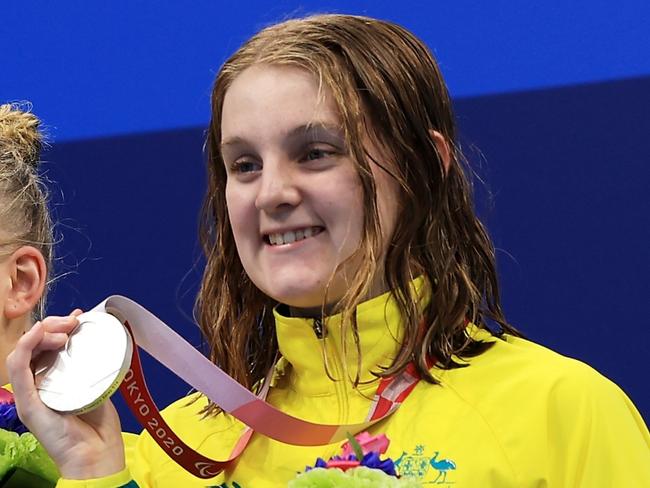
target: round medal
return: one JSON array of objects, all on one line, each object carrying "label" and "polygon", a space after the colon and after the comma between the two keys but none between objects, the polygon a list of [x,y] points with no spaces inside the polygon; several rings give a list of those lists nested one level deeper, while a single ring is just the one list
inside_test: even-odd
[{"label": "round medal", "polygon": [[117,318],[107,313],[97,312],[87,312],[78,317],[80,324],[70,336],[65,346],[59,350],[43,354],[38,360],[35,369],[36,384],[39,395],[44,404],[52,409],[63,413],[80,414],[90,411],[98,406],[117,390],[130,366],[133,345],[131,336]]}]

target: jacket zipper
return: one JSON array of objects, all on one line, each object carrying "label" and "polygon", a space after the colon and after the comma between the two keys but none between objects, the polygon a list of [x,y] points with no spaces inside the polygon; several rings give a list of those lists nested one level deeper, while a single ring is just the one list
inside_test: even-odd
[{"label": "jacket zipper", "polygon": [[[343,372],[339,366],[339,361],[342,360],[336,348],[332,347],[329,353],[334,355],[334,361],[332,361],[333,372],[338,381],[335,381],[335,391],[337,392],[338,408],[339,409],[338,422],[342,423],[346,423],[348,418],[348,414],[347,410],[349,406],[345,384],[346,384],[346,380],[342,377]],[[313,320],[312,327],[317,338],[321,340],[327,337],[327,329],[322,318],[314,318]]]},{"label": "jacket zipper", "polygon": [[312,327],[317,338],[319,339],[323,339],[326,335],[326,330],[323,325],[323,322],[321,318],[315,318],[314,320],[313,318],[313,323]]}]

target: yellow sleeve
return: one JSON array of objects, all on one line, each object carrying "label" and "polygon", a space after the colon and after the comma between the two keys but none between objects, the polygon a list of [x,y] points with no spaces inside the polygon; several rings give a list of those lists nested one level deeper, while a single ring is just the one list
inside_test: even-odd
[{"label": "yellow sleeve", "polygon": [[632,486],[637,487],[650,486],[650,434],[639,413],[624,392],[610,381],[585,366],[575,375],[571,375],[557,384],[551,393],[548,408],[548,428],[549,444],[555,452],[548,453],[549,486],[584,487],[608,486],[615,487]]},{"label": "yellow sleeve", "polygon": [[74,480],[60,479],[55,487],[59,488],[116,488],[126,486],[131,482],[131,477],[129,469],[125,468],[124,470],[113,475],[97,479],[79,480]]}]

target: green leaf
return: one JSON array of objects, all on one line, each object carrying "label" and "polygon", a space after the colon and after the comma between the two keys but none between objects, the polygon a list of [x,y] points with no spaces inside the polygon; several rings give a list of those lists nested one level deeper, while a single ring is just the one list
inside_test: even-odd
[{"label": "green leaf", "polygon": [[357,460],[361,461],[364,456],[362,448],[353,435],[348,432],[346,435],[348,439],[348,441],[354,452],[354,453],[357,458]]}]

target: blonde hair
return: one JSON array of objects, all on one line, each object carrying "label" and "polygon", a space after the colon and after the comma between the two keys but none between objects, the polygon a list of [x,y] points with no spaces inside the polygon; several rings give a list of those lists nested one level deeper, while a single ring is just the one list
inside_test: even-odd
[{"label": "blonde hair", "polygon": [[[51,219],[47,204],[47,191],[39,174],[40,154],[44,142],[39,119],[29,111],[31,107],[27,105],[11,104],[2,104],[0,108],[0,245],[12,248],[22,245],[32,245],[42,253],[49,273],[53,257],[53,236]],[[44,312],[46,292],[39,301],[35,312],[38,317],[42,317]]]},{"label": "blonde hair", "polygon": [[[459,367],[453,357],[471,357],[489,347],[470,338],[466,332],[468,320],[483,328],[488,318],[497,321],[506,332],[518,334],[506,321],[501,309],[493,246],[473,208],[471,187],[463,169],[463,157],[455,143],[456,132],[450,97],[436,61],[425,45],[409,31],[393,23],[365,17],[345,15],[318,15],[269,26],[251,38],[225,62],[217,77],[212,94],[212,115],[206,143],[208,164],[208,192],[203,206],[201,236],[207,263],[197,303],[197,316],[210,348],[211,359],[244,385],[253,388],[270,368],[277,349],[271,312],[275,302],[258,290],[247,276],[238,257],[228,217],[225,196],[226,175],[220,150],[222,105],[227,90],[238,75],[255,64],[288,65],[308,70],[330,92],[337,106],[349,151],[356,164],[364,195],[364,226],[360,246],[350,259],[360,259],[362,264],[353,283],[334,308],[342,314],[344,327],[352,327],[357,364],[361,362],[355,308],[366,298],[377,273],[383,272],[385,282],[393,293],[403,316],[404,341],[394,362],[374,373],[380,377],[400,372],[413,360],[425,380],[436,382],[427,369],[427,357],[434,356],[442,368]],[[371,157],[362,143],[367,135],[383,149],[387,161],[376,161],[400,184],[399,221],[387,246],[383,246],[376,197],[376,185],[370,166]],[[412,282],[417,275],[423,275],[432,299],[422,314]],[[451,164],[445,169],[430,131],[438,131],[451,148]],[[385,263],[378,262],[383,249],[387,248]],[[219,412],[217,405],[209,405],[207,413]]]}]

